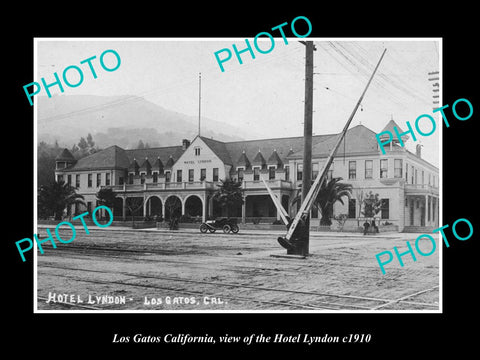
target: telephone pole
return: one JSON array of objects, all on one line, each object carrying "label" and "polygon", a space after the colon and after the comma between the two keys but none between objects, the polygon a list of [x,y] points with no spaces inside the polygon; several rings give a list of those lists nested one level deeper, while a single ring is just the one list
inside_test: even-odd
[{"label": "telephone pole", "polygon": [[[300,42],[306,46],[305,79],[305,93],[304,116],[304,147],[303,162],[302,185],[302,192],[301,201],[303,202],[310,189],[312,181],[312,137],[313,103],[313,52],[316,50],[313,41],[302,41]],[[305,218],[305,230],[296,245],[294,249],[286,251],[288,255],[300,255],[305,256],[309,254],[309,237],[310,215],[308,214]]]},{"label": "telephone pole", "polygon": [[199,104],[198,109],[199,107],[198,124],[198,136],[202,135],[201,134],[200,130],[201,118],[201,73],[199,73]]}]

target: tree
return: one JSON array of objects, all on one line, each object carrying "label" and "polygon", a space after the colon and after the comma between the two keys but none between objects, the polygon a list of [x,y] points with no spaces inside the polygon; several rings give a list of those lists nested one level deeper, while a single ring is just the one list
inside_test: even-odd
[{"label": "tree", "polygon": [[94,142],[91,134],[89,133],[88,132],[87,138],[86,140],[89,148],[92,149],[94,148],[95,144],[95,142]]},{"label": "tree", "polygon": [[55,170],[56,162],[55,160],[62,150],[58,145],[59,144],[53,145],[49,144],[43,141],[38,143],[37,150],[37,175],[38,187],[44,186],[49,184],[55,181]]},{"label": "tree", "polygon": [[339,202],[344,205],[343,199],[341,198],[346,197],[350,198],[352,194],[352,184],[340,183],[340,181],[344,179],[340,177],[336,177],[331,179],[324,182],[314,202],[314,203],[320,211],[322,217],[320,221],[320,225],[328,226],[332,224],[333,211],[334,203]]},{"label": "tree", "polygon": [[217,201],[222,208],[226,209],[227,217],[229,216],[229,209],[238,207],[244,203],[243,192],[241,186],[241,182],[228,179],[220,180],[220,184],[218,190],[214,193],[213,198],[216,202]]},{"label": "tree", "polygon": [[131,198],[127,198],[126,201],[126,206],[130,212],[130,213],[132,217],[132,226],[134,226],[135,222],[134,218],[134,214],[143,207],[144,202],[144,198],[137,197],[133,197]]},{"label": "tree", "polygon": [[110,188],[101,188],[96,194],[97,200],[98,198],[99,205],[103,205],[106,206],[111,209],[114,207],[115,200],[117,196],[114,191]]},{"label": "tree", "polygon": [[39,217],[44,218],[54,215],[55,220],[61,220],[65,208],[69,209],[70,205],[79,204],[85,205],[83,196],[76,193],[76,189],[70,185],[62,181],[54,181],[49,184],[41,186],[38,193],[38,211]]},{"label": "tree", "polygon": [[139,140],[138,144],[137,145],[137,149],[145,149],[145,146],[142,140]]},{"label": "tree", "polygon": [[379,213],[381,209],[382,201],[383,200],[379,199],[379,194],[374,194],[371,190],[366,196],[364,200],[363,201],[364,210],[362,212],[363,215],[368,218],[372,218]]}]

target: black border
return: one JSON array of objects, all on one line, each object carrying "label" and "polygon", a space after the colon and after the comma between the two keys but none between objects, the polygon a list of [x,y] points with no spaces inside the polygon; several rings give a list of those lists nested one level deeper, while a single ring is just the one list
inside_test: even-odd
[{"label": "black border", "polygon": [[[10,56],[5,56],[8,82],[4,133],[13,143],[9,144],[8,154],[4,160],[4,189],[15,188],[19,191],[8,191],[6,237],[2,243],[7,266],[4,272],[9,287],[3,293],[4,311],[8,317],[6,345],[18,351],[25,348],[24,344],[49,356],[59,352],[58,346],[67,345],[73,354],[98,354],[104,350],[121,354],[128,348],[152,350],[160,354],[164,351],[203,351],[212,354],[223,349],[229,352],[240,347],[244,351],[261,349],[283,351],[294,347],[304,353],[352,350],[357,354],[364,350],[370,352],[380,347],[390,347],[389,355],[399,352],[408,356],[423,350],[429,354],[461,344],[463,352],[473,345],[475,324],[471,331],[469,320],[475,305],[476,279],[475,257],[478,249],[477,214],[470,205],[475,202],[476,192],[476,119],[479,112],[476,64],[476,53],[474,8],[457,2],[447,10],[442,8],[420,10],[404,3],[376,8],[365,3],[343,4],[336,9],[327,8],[322,4],[308,3],[296,10],[280,5],[261,13],[257,6],[224,4],[215,6],[204,4],[203,8],[195,9],[184,3],[182,10],[163,9],[161,4],[132,4],[118,3],[102,9],[96,4],[84,4],[69,11],[64,8],[33,9],[30,5],[13,20],[13,29],[4,29]],[[31,236],[33,228],[33,116],[21,86],[33,81],[33,37],[250,37],[300,15],[308,17],[313,25],[312,37],[443,37],[443,104],[451,104],[459,98],[467,98],[474,106],[474,116],[467,121],[450,120],[450,128],[443,128],[443,224],[451,224],[459,218],[468,218],[476,229],[472,238],[464,242],[453,240],[450,248],[444,248],[444,314],[135,314],[33,314],[33,256],[22,263],[13,242]],[[314,347],[274,344],[241,345],[169,346],[162,344],[111,344],[113,334],[132,335],[139,333],[158,336],[176,332],[180,333],[222,335],[226,333],[239,336],[262,333],[266,335],[307,333],[319,335],[326,333],[340,336],[352,333],[371,333],[373,339],[369,344],[329,345]]]}]

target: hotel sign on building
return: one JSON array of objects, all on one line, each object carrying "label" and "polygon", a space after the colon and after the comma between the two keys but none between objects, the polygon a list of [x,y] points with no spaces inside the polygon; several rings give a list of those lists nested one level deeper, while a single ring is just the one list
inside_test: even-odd
[{"label": "hotel sign on building", "polygon": [[[290,215],[294,215],[298,207],[297,200],[303,173],[303,137],[295,137],[242,141],[224,142],[197,135],[192,141],[184,140],[181,145],[155,148],[126,150],[114,145],[77,161],[67,149],[57,158],[56,178],[64,180],[77,188],[77,192],[83,195],[88,208],[92,209],[97,205],[96,193],[102,188],[111,188],[117,195],[113,212],[116,219],[124,219],[131,215],[128,204],[136,198],[144,205],[134,215],[169,217],[174,210],[176,216],[184,215],[203,219],[225,215],[212,199],[220,180],[230,178],[241,182],[245,201],[243,205],[229,211],[229,216],[234,216],[244,223],[260,219],[267,223],[280,218],[261,179],[265,179]],[[378,145],[374,132],[361,124],[348,130],[329,172],[328,177],[340,177],[353,188],[352,197],[344,200],[344,204],[335,203],[334,214],[348,214],[347,226],[356,226],[362,217],[358,194],[375,193],[382,199],[382,207],[378,217],[378,221],[395,225],[399,231],[438,226],[439,190],[439,169],[423,159],[418,146],[415,154],[393,141],[383,156]],[[338,134],[312,136],[312,173],[313,179],[323,165]],[[392,119],[382,131],[398,126]],[[311,211],[313,220],[322,216],[315,209]],[[71,208],[71,213],[84,210]]]}]

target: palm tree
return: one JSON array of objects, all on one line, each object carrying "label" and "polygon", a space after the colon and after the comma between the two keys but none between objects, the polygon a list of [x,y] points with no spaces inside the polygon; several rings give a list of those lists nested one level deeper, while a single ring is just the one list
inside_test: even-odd
[{"label": "palm tree", "polygon": [[[340,183],[340,181],[344,178],[338,177],[325,181],[322,186],[313,204],[320,212],[322,217],[320,221],[320,225],[330,226],[332,223],[331,219],[333,218],[333,206],[338,201],[343,205],[344,203],[342,198],[346,196],[349,198],[352,196],[352,184]],[[292,205],[298,201],[301,201],[301,188],[297,191],[297,196],[292,201]]]},{"label": "palm tree", "polygon": [[65,208],[69,209],[71,205],[78,204],[85,205],[83,196],[76,193],[76,189],[63,181],[54,181],[49,184],[41,186],[38,193],[38,211],[40,217],[46,217],[54,215],[55,220],[61,220]]},{"label": "palm tree", "polygon": [[349,199],[352,195],[352,185],[344,183],[339,183],[344,179],[340,177],[336,177],[324,182],[320,190],[314,203],[315,206],[320,210],[322,217],[320,221],[320,225],[324,225],[328,226],[332,224],[333,212],[333,207],[336,202],[340,202],[343,206],[344,204],[343,197],[348,197]]},{"label": "palm tree", "polygon": [[230,179],[220,180],[219,188],[213,196],[213,199],[218,202],[221,207],[226,209],[227,218],[229,215],[229,208],[235,208],[244,203],[243,194],[241,186],[241,182],[238,182]]}]

